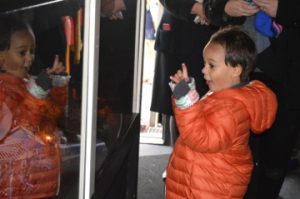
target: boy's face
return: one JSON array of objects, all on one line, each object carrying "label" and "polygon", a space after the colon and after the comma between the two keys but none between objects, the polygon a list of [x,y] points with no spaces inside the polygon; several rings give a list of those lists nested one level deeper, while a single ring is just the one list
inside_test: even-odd
[{"label": "boy's face", "polygon": [[15,76],[20,78],[24,78],[27,77],[30,66],[31,66],[34,59],[35,43],[35,39],[32,32],[26,31],[28,30],[24,30],[22,31],[18,31],[12,34],[10,42],[10,48],[0,52],[0,61],[1,59],[2,68],[7,72]]},{"label": "boy's face", "polygon": [[202,68],[202,72],[210,90],[215,92],[216,91],[221,91],[221,90],[229,88],[239,83],[240,83],[240,75],[242,70],[241,66],[234,67],[225,64],[225,49],[220,44],[216,43],[211,43],[210,41],[204,49],[203,54],[205,64],[203,70]]}]

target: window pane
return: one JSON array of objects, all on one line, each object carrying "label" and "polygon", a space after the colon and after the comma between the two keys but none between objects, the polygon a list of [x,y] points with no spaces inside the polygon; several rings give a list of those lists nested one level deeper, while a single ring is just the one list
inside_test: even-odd
[{"label": "window pane", "polygon": [[[0,102],[0,169],[0,198],[26,197],[31,198],[78,198],[79,176],[81,116],[82,56],[83,20],[76,20],[82,17],[80,10],[83,6],[83,0],[72,0],[68,1],[60,0],[33,0],[27,1],[17,0],[13,1],[1,0],[0,7],[0,12],[2,16],[14,15],[27,21],[31,27],[35,36],[35,49],[30,49],[30,53],[34,53],[29,73],[28,81],[32,79],[40,88],[47,80],[41,77],[42,83],[38,84],[41,72],[52,67],[56,56],[68,70],[71,77],[68,88],[64,86],[60,80],[67,76],[59,72],[49,81],[52,87],[44,99],[39,99],[32,91],[29,83],[17,77],[7,69],[9,65],[3,65],[7,68],[1,71],[0,78],[6,85],[1,85]],[[1,40],[5,31],[0,27]],[[71,40],[67,37],[68,33],[71,33]],[[1,22],[0,26],[5,26]],[[2,53],[4,49],[0,49]]]}]

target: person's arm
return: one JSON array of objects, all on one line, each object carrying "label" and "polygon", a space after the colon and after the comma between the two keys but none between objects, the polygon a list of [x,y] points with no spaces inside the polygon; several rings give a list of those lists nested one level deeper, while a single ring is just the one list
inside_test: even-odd
[{"label": "person's arm", "polygon": [[[243,103],[237,103],[234,101],[219,101],[219,103],[209,102],[206,100],[200,100],[195,104],[187,109],[181,109],[175,106],[173,99],[174,114],[176,119],[176,123],[179,131],[180,136],[185,144],[193,150],[198,152],[211,153],[215,153],[224,150],[230,146],[231,146],[234,140],[238,133],[236,129],[238,124],[236,118],[231,110],[242,110],[238,113],[247,114],[241,111],[245,111]],[[213,108],[208,109],[208,110],[204,108],[206,103],[214,103]],[[215,101],[217,99],[212,99]]]},{"label": "person's arm", "polygon": [[199,95],[196,89],[195,82],[194,78],[190,77],[188,82],[184,81],[186,80],[181,80],[180,82],[176,84],[172,82],[169,83],[170,86],[173,92],[173,97],[175,98],[175,102],[176,106],[182,109],[184,109],[188,108],[194,104],[199,100]]},{"label": "person's arm", "polygon": [[193,21],[195,18],[195,16],[199,16],[208,20],[208,23],[216,26],[220,26],[230,24],[241,24],[245,21],[245,17],[230,16],[229,14],[225,12],[225,7],[228,1],[229,0],[203,0],[203,2],[194,0],[160,0],[165,9],[169,11],[173,16],[180,18],[184,20]]},{"label": "person's arm", "polygon": [[[226,128],[234,125],[235,123],[231,118],[227,110],[228,107],[224,108],[225,107],[220,106],[211,114],[207,115],[203,105],[203,101],[199,100],[199,95],[189,98],[188,93],[195,89],[188,85],[190,78],[188,74],[188,70],[186,65],[182,63],[182,69],[177,71],[174,75],[170,76],[171,81],[170,85],[173,92],[172,101],[174,113],[176,119],[176,123],[179,131],[180,136],[185,144],[195,151],[202,152],[216,152],[228,147],[226,146],[231,144],[230,139],[226,138],[232,136]],[[221,115],[225,118],[220,121]]]},{"label": "person's arm", "polygon": [[28,90],[32,97],[42,100],[42,104],[46,106],[45,108],[50,117],[54,118],[58,118],[62,113],[66,105],[67,101],[67,86],[71,77],[65,72],[65,68],[59,60],[59,56],[55,56],[54,62],[52,67],[42,71],[36,79],[31,78],[28,82],[27,86],[27,90]]},{"label": "person's arm", "polygon": [[51,90],[47,99],[48,103],[48,109],[49,115],[50,113],[53,118],[58,118],[61,116],[65,109],[65,107],[67,103],[67,86],[63,86],[59,87],[60,86],[53,86]]},{"label": "person's arm", "polygon": [[262,10],[268,15],[274,18],[276,21],[278,23],[285,27],[294,27],[299,28],[300,26],[300,11],[299,13],[300,5],[300,1],[294,0],[253,0],[261,10]]},{"label": "person's arm", "polygon": [[54,62],[52,68],[47,69],[47,72],[51,80],[51,89],[48,98],[47,98],[49,106],[48,110],[49,112],[54,118],[58,118],[63,112],[65,108],[67,101],[67,87],[69,83],[71,76],[69,75],[65,72],[65,68],[62,62],[59,61],[59,57],[55,56]]},{"label": "person's arm", "polygon": [[192,8],[195,3],[199,3],[197,1],[193,0],[160,0],[161,3],[167,11],[168,11],[174,16],[181,19],[190,21],[194,19],[195,15],[191,14]]},{"label": "person's arm", "polygon": [[182,109],[185,109],[191,106],[196,103],[199,99],[199,95],[197,91],[196,90],[195,82],[194,78],[190,77],[189,78],[187,66],[183,63],[182,66],[182,70],[178,70],[174,75],[170,76],[170,78],[171,82],[169,84],[171,89],[173,93],[172,97],[176,100],[175,101],[176,106]]},{"label": "person's arm", "polygon": [[[239,15],[236,16],[232,14],[227,12],[225,9],[230,0],[204,0],[203,2],[203,6],[205,14],[206,18],[207,16],[208,23],[217,26],[222,26],[230,24],[237,25],[243,24],[246,18]],[[233,3],[235,4],[240,2],[230,2],[231,4]]]},{"label": "person's arm", "polygon": [[122,11],[126,10],[126,6],[124,0],[104,0],[102,1],[101,2],[101,16],[104,17],[109,17],[109,19],[114,20],[123,19],[123,16]]}]

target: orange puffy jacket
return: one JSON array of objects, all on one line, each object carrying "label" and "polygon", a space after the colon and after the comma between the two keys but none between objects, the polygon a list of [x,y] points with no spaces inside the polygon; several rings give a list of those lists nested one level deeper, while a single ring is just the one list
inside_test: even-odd
[{"label": "orange puffy jacket", "polygon": [[262,132],[271,127],[276,115],[277,107],[277,102],[275,94],[261,82],[257,81],[253,81],[249,84],[239,88],[233,88],[214,93],[199,101],[192,106],[186,109],[180,109],[173,104],[176,121],[180,136],[178,138],[170,158],[167,170],[166,189],[166,199],[172,199],[241,199],[245,193],[250,179],[253,166],[252,156],[248,143],[250,132],[250,128],[254,133]]},{"label": "orange puffy jacket", "polygon": [[43,198],[57,195],[59,187],[60,175],[60,166],[61,162],[58,131],[57,126],[57,120],[63,111],[66,104],[66,88],[58,87],[52,88],[47,99],[38,99],[32,96],[26,89],[26,82],[11,75],[2,72],[0,75],[0,198],[3,199],[11,198],[16,199],[20,198],[25,199]]}]

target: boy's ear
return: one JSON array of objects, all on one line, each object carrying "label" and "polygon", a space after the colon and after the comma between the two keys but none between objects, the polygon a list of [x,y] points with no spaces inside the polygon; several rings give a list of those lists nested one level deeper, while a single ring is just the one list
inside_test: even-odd
[{"label": "boy's ear", "polygon": [[242,72],[243,69],[241,65],[237,65],[236,67],[233,67],[233,76],[236,77],[241,77],[239,76],[243,73]]}]

